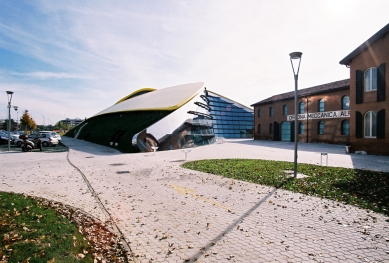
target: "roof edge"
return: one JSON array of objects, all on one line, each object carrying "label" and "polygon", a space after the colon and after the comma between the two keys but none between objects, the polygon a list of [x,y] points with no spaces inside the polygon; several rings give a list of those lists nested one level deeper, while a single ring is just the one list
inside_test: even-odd
[{"label": "roof edge", "polygon": [[[348,89],[350,88],[350,84],[343,84],[337,87],[329,87],[328,89],[324,90],[319,90],[315,92],[313,92],[308,95],[307,94],[303,95],[301,93],[310,89],[312,89],[336,83],[342,84],[340,83],[343,82],[349,81],[349,79],[343,79],[345,80],[341,80],[328,83],[314,86],[298,90],[298,97],[300,98],[302,97],[315,95],[337,90]],[[286,97],[272,100],[270,99],[276,96],[284,95],[292,93],[294,94],[294,90],[289,92],[274,95],[258,102],[251,105],[253,107],[257,105],[267,104],[270,103],[287,100],[291,99],[290,97]]]},{"label": "roof edge", "polygon": [[253,108],[251,107],[238,102],[227,97],[222,95],[210,90],[207,90],[210,92],[217,95],[218,96],[222,97],[232,102],[240,105],[250,110],[253,110]]},{"label": "roof edge", "polygon": [[339,62],[342,65],[346,65],[346,66],[350,65],[350,64],[354,58],[364,51],[369,47],[382,38],[384,38],[389,32],[389,22],[387,25],[382,28],[376,33],[366,41],[363,43],[348,55]]},{"label": "roof edge", "polygon": [[143,88],[139,89],[135,91],[124,97],[114,104],[117,104],[131,98],[132,97],[137,94],[145,91],[147,92],[151,92],[156,90],[158,89],[152,88]]}]

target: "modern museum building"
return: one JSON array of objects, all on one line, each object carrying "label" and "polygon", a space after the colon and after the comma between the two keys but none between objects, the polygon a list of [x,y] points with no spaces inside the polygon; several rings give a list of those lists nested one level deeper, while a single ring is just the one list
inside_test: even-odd
[{"label": "modern museum building", "polygon": [[66,134],[67,136],[113,148],[125,153],[136,152],[148,152],[156,149],[160,151],[194,147],[214,143],[219,137],[226,138],[253,138],[253,128],[254,118],[252,108],[243,105],[207,89],[202,82],[198,82],[170,87],[162,89],[144,88],[136,91],[123,98],[110,107],[85,120]]}]

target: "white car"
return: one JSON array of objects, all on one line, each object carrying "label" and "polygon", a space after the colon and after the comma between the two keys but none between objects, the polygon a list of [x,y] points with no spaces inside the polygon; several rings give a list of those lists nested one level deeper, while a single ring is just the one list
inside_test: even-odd
[{"label": "white car", "polygon": [[52,136],[50,137],[55,137],[59,142],[61,141],[61,137],[58,133],[50,131],[41,131],[38,133],[42,133],[49,134]]}]

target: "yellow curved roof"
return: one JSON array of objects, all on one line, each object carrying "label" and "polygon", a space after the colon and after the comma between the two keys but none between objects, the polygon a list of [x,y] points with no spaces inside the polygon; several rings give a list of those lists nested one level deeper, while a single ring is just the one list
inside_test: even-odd
[{"label": "yellow curved roof", "polygon": [[[110,107],[96,114],[95,116],[112,113],[120,112],[143,111],[159,110],[164,111],[172,111],[179,108],[190,100],[200,92],[204,87],[204,82],[198,82],[196,83],[192,83],[174,86],[146,93],[140,96],[136,96],[130,99],[122,100]],[[140,90],[136,91],[137,94]],[[125,97],[130,97],[131,93],[130,95]]]},{"label": "yellow curved roof", "polygon": [[140,93],[145,92],[151,92],[157,90],[154,88],[142,88],[138,90],[137,90],[126,96],[121,99],[117,102],[114,104],[117,104],[131,98],[132,97],[133,97]]}]

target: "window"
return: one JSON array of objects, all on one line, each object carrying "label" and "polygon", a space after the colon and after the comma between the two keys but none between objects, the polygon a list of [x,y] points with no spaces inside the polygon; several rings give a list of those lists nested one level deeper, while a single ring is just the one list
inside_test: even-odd
[{"label": "window", "polygon": [[181,143],[179,138],[177,141],[179,148],[181,148]]},{"label": "window", "polygon": [[261,117],[261,109],[258,109],[258,117]]},{"label": "window", "polygon": [[288,115],[288,106],[287,105],[283,105],[283,115]]},{"label": "window", "polygon": [[319,135],[323,135],[324,133],[324,122],[323,121],[319,121],[318,126],[318,133]]},{"label": "window", "polygon": [[304,134],[304,124],[305,123],[301,122],[299,124],[299,134]]},{"label": "window", "polygon": [[274,109],[275,108],[271,107],[269,109],[269,116],[273,116],[274,114]]},{"label": "window", "polygon": [[349,96],[343,96],[342,99],[342,110],[346,110],[350,109],[349,104]]},{"label": "window", "polygon": [[344,135],[349,135],[350,129],[349,121],[347,120],[343,120],[341,124],[342,125],[341,130],[341,134]]},{"label": "window", "polygon": [[320,99],[318,102],[318,111],[320,112],[324,112],[324,99]]},{"label": "window", "polygon": [[273,126],[272,122],[269,126],[269,133],[272,134],[273,134]]},{"label": "window", "polygon": [[364,76],[365,91],[368,91],[377,90],[377,68],[370,68],[366,70]]},{"label": "window", "polygon": [[261,124],[258,124],[258,134],[261,134]]},{"label": "window", "polygon": [[377,126],[377,117],[375,112],[374,111],[370,111],[366,113],[364,117],[364,137],[367,138],[376,138]]},{"label": "window", "polygon": [[304,114],[304,102],[301,102],[299,105],[299,114]]}]

